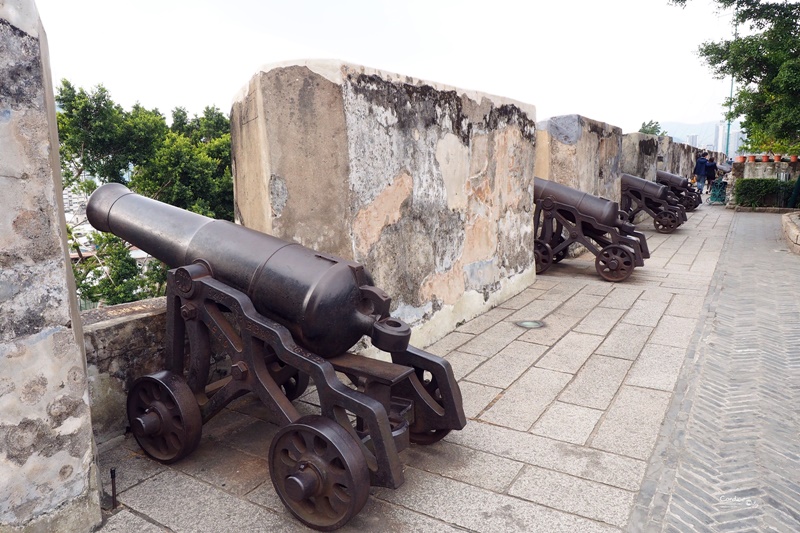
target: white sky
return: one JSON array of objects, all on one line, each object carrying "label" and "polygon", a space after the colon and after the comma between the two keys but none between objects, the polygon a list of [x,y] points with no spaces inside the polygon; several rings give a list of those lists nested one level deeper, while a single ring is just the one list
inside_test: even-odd
[{"label": "white sky", "polygon": [[668,5],[667,0],[338,0],[35,0],[48,37],[54,85],[63,77],[86,89],[102,83],[126,110],[137,101],[147,108],[157,107],[169,119],[172,108],[183,105],[192,115],[212,104],[229,113],[233,97],[263,64],[301,58],[333,58],[463,88],[510,97],[537,106],[537,120],[575,113],[622,127],[624,132],[636,131],[646,121],[697,123],[722,120],[722,102],[730,92],[730,80],[715,80],[696,54],[699,43],[731,36],[731,14],[718,14],[711,0],[691,0],[685,9]]}]

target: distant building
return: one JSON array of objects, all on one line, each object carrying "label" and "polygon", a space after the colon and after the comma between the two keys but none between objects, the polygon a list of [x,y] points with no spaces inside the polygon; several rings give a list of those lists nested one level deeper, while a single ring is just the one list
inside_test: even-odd
[{"label": "distant building", "polygon": [[689,134],[691,135],[687,135],[687,139],[686,143],[691,146],[696,147],[698,147],[698,134]]}]

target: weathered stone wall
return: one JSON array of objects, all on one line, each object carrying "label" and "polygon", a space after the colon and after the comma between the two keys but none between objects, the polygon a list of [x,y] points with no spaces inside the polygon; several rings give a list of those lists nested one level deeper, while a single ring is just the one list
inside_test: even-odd
[{"label": "weathered stone wall", "polygon": [[238,96],[232,109],[232,141],[237,219],[246,226],[366,264],[379,286],[393,297],[393,314],[417,326],[413,341],[419,345],[444,335],[458,322],[474,316],[528,285],[534,279],[532,221],[535,109],[531,106],[485,94],[476,94],[345,63],[312,61],[266,68],[254,76]]},{"label": "weathered stone wall", "polygon": [[87,389],[85,358],[71,269],[66,248],[54,104],[46,40],[33,0],[0,0],[0,379],[0,529],[7,531],[88,531],[101,521]]},{"label": "weathered stone wall", "polygon": [[536,177],[551,180],[576,189],[616,201],[620,201],[620,160],[622,152],[622,130],[618,127],[577,115],[566,115],[552,118],[537,124]]},{"label": "weathered stone wall", "polygon": [[656,171],[661,169],[658,164],[659,145],[662,139],[657,136],[645,134],[636,132],[623,135],[622,142],[622,154],[620,160],[620,170],[621,172],[652,181],[656,180]]},{"label": "weathered stone wall", "polygon": [[162,370],[166,367],[164,355],[166,324],[165,320],[166,298],[159,298],[144,301],[100,308],[82,313],[90,395],[92,408],[92,424],[96,441],[98,445],[125,433],[128,422],[126,412],[127,394],[135,379]]}]

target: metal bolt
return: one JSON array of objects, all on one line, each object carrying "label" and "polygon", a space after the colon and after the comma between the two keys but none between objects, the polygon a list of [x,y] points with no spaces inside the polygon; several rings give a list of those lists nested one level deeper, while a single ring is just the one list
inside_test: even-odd
[{"label": "metal bolt", "polygon": [[197,308],[193,304],[189,303],[181,306],[181,315],[184,320],[194,320],[197,316]]},{"label": "metal bolt", "polygon": [[233,364],[231,368],[231,374],[233,378],[238,381],[245,379],[248,369],[247,365],[244,362],[240,361]]}]

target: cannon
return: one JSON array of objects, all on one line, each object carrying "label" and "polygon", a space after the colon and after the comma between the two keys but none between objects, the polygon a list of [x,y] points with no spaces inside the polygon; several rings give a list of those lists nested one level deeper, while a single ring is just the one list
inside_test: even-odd
[{"label": "cannon", "polygon": [[691,212],[702,204],[702,199],[700,194],[695,187],[690,184],[688,179],[680,176],[659,170],[656,173],[656,182],[660,184],[668,186],[670,189],[678,198],[679,203],[684,207],[687,212]]},{"label": "cannon", "polygon": [[[252,392],[263,402],[279,430],[269,446],[268,459],[271,479],[279,497],[295,517],[308,526],[320,530],[336,530],[358,513],[367,501],[370,486],[397,488],[404,482],[399,453],[411,444],[432,444],[466,424],[460,390],[448,361],[409,345],[410,326],[390,315],[391,298],[374,283],[368,271],[361,265],[225,221],[215,220],[132,193],[121,184],[106,184],[95,190],[87,205],[87,218],[96,229],[117,235],[172,267],[167,276],[165,370],[136,379],[129,390],[126,411],[133,435],[146,454],[167,464],[188,456],[199,444],[203,425],[235,399]],[[319,397],[320,413],[302,416],[292,402],[304,393],[311,379]],[[349,353],[353,346],[366,335],[375,348],[389,353],[391,362]],[[230,365],[223,378],[209,372],[212,358]]]},{"label": "cannon", "polygon": [[545,272],[553,263],[559,263],[566,255],[571,244],[579,242],[596,256],[595,266],[598,273],[604,280],[617,282],[627,280],[635,267],[644,265],[644,259],[650,257],[645,236],[636,230],[635,226],[626,220],[626,216],[620,212],[618,203],[547,180],[534,178],[535,213],[534,218],[534,253],[537,273]]},{"label": "cannon", "polygon": [[651,216],[656,230],[660,233],[671,233],[687,220],[685,208],[680,204],[678,199],[667,186],[627,174],[621,174],[621,200],[620,205],[621,209],[626,215],[629,222],[634,223],[635,217],[641,212],[645,212]]}]

